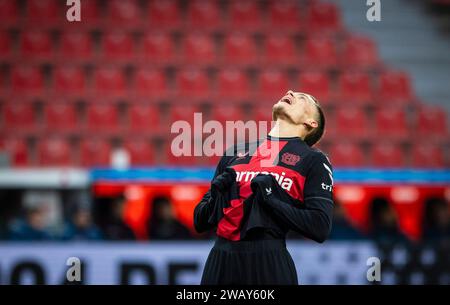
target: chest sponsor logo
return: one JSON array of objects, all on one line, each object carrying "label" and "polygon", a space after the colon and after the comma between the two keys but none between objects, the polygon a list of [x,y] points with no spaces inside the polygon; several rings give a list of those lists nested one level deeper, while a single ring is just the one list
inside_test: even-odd
[{"label": "chest sponsor logo", "polygon": [[257,172],[259,171],[238,171],[240,172],[236,172],[236,181],[239,182],[249,182],[255,177],[259,174],[267,175],[271,174],[270,175],[274,176],[274,177],[281,187],[287,191],[291,190],[293,184],[293,180],[289,177],[285,177],[285,172],[280,173],[282,174],[265,171]]},{"label": "chest sponsor logo", "polygon": [[296,155],[297,154],[287,153],[283,153],[281,157],[281,162],[288,165],[293,166],[295,166],[300,160],[300,156]]}]

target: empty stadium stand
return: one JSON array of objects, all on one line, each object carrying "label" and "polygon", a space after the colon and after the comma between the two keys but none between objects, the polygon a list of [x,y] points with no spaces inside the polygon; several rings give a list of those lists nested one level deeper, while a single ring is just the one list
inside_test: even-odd
[{"label": "empty stadium stand", "polygon": [[[108,1],[82,0],[82,22],[72,24],[65,20],[65,2],[54,0],[0,0],[0,150],[8,155],[12,166],[108,166],[114,147],[122,147],[129,151],[132,165],[176,164],[193,165],[211,165],[217,160],[209,157],[174,157],[168,151],[171,142],[170,125],[176,120],[192,121],[194,112],[204,112],[204,119],[229,120],[270,120],[271,105],[289,89],[304,91],[315,95],[323,105],[327,118],[327,133],[323,146],[337,167],[413,167],[436,168],[450,166],[449,137],[447,116],[442,108],[434,107],[417,98],[408,73],[384,63],[379,54],[377,44],[368,36],[348,31],[343,24],[338,5],[324,1],[302,1],[280,0],[242,1],[114,0]],[[414,145],[419,137],[421,145]]]}]

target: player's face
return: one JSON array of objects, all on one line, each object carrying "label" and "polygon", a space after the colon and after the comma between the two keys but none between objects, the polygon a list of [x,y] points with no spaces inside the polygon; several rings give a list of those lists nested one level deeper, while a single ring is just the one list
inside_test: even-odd
[{"label": "player's face", "polygon": [[294,92],[290,90],[273,106],[273,119],[277,120],[278,118],[287,120],[294,124],[298,125],[305,124],[311,127],[317,127],[317,123],[316,118],[317,108],[313,99],[309,94],[298,92]]}]

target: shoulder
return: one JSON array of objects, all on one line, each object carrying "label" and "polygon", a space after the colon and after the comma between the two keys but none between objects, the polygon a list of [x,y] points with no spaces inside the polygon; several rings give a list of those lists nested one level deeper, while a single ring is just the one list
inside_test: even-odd
[{"label": "shoulder", "polygon": [[325,165],[327,167],[331,170],[332,170],[332,165],[328,155],[319,149],[315,148],[310,148],[310,151],[308,155],[309,162],[311,165],[311,167],[316,166],[319,164],[321,165]]}]

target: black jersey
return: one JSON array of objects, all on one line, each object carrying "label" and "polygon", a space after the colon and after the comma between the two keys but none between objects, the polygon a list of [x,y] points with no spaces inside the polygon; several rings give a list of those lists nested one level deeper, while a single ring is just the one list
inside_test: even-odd
[{"label": "black jersey", "polygon": [[[246,239],[247,233],[255,227],[261,227],[265,223],[270,223],[270,229],[277,238],[284,238],[288,230],[294,230],[309,238],[320,242],[324,241],[330,232],[333,206],[332,196],[333,188],[332,167],[328,158],[319,150],[309,147],[304,141],[297,137],[291,138],[276,138],[269,136],[265,140],[256,144],[248,143],[235,146],[222,157],[215,172],[215,177],[221,174],[229,167],[236,172],[236,184],[231,188],[237,191],[227,198],[227,202],[221,209],[221,217],[212,224],[210,220],[213,206],[210,190],[206,193],[194,211],[194,223],[197,231],[201,232],[216,227],[216,234],[220,237],[234,241]],[[258,203],[258,198],[253,196],[252,187],[252,180],[261,175],[271,175],[278,189],[276,201],[272,200],[268,211],[253,217],[251,206]],[[263,189],[271,193],[276,190],[269,186]],[[262,218],[271,219],[265,222]]]}]

